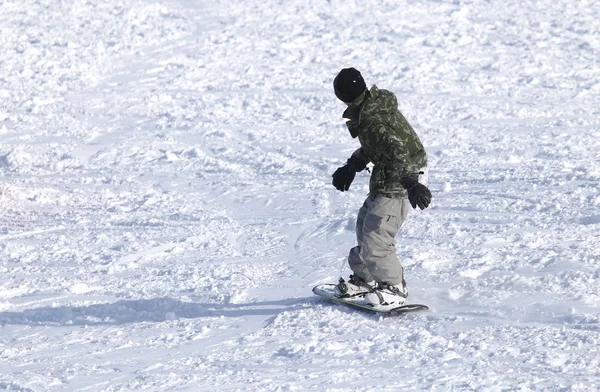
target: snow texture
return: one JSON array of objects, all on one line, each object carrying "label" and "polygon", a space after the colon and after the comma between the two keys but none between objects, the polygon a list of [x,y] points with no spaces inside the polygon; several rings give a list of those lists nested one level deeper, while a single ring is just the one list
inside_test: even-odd
[{"label": "snow texture", "polygon": [[[600,3],[596,1],[494,0],[485,1],[385,0],[0,0],[0,391],[119,391],[314,390],[331,391],[398,390],[463,391],[600,390],[600,159]],[[349,192],[339,193],[330,184],[331,174],[359,146],[346,131],[341,115],[344,107],[333,95],[332,81],[339,69],[351,66],[361,70],[367,82],[397,93],[400,108],[422,138],[430,157],[430,184],[434,197],[430,209],[412,212],[398,237],[398,254],[405,268],[412,301],[428,304],[432,311],[387,319],[328,302],[311,294],[311,287],[349,275],[345,256],[354,243],[355,216],[368,191],[368,174],[359,174]]]}]

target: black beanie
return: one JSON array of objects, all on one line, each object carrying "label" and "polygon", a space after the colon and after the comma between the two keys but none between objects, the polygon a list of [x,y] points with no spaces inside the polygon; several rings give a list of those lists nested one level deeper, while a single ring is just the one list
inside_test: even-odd
[{"label": "black beanie", "polygon": [[337,98],[344,102],[352,102],[366,90],[366,84],[360,72],[353,68],[346,68],[341,70],[334,80],[334,90]]}]

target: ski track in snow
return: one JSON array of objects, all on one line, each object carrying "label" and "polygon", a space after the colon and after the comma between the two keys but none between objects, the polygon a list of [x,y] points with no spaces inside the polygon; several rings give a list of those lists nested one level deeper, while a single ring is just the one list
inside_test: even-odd
[{"label": "ski track in snow", "polygon": [[[52,0],[0,1],[0,313],[0,390],[32,391],[375,390],[595,390],[600,388],[599,318],[600,132],[600,5],[591,1],[375,1],[308,0],[276,1],[109,0],[104,2]],[[368,176],[360,173],[348,193],[335,192],[329,176],[359,145],[348,136],[330,83],[340,68],[351,66],[360,69],[368,82],[396,92],[401,109],[418,131],[429,154],[433,205],[426,211],[413,212],[397,239],[413,302],[427,303],[432,311],[387,319],[312,297],[311,287],[349,273],[344,257],[354,244],[355,216],[368,191]]]}]

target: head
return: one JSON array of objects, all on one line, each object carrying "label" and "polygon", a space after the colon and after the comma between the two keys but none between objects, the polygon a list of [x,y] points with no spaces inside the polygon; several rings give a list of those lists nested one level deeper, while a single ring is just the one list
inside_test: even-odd
[{"label": "head", "polygon": [[334,90],[336,97],[349,106],[351,106],[352,102],[362,94],[367,88],[364,80],[360,72],[353,68],[345,68],[340,71],[334,80]]}]

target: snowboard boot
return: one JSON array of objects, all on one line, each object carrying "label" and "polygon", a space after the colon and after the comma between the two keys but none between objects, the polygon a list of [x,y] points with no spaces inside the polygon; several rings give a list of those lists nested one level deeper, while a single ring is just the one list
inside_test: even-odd
[{"label": "snowboard boot", "polygon": [[374,289],[365,295],[365,300],[368,305],[375,306],[388,306],[392,305],[397,306],[402,306],[405,302],[408,295],[408,292],[405,281],[398,285],[389,285],[385,283],[378,283]]},{"label": "snowboard boot", "polygon": [[350,275],[349,279],[347,282],[342,278],[340,278],[339,282],[334,289],[335,295],[341,298],[346,298],[362,296],[370,291],[374,288],[376,283],[375,281],[367,282],[363,279],[355,275]]}]

